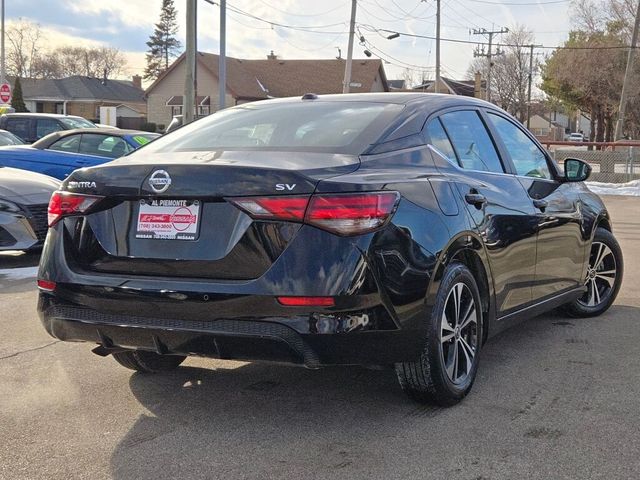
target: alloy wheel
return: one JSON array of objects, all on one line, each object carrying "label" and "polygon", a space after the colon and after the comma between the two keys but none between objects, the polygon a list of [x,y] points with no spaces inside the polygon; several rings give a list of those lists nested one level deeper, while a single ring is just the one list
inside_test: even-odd
[{"label": "alloy wheel", "polygon": [[449,380],[455,384],[461,384],[467,379],[471,372],[475,356],[477,352],[479,343],[477,310],[474,296],[467,285],[461,282],[454,285],[448,294],[441,320],[441,333],[440,338],[442,346],[442,358]]},{"label": "alloy wheel", "polygon": [[612,250],[604,242],[593,242],[585,282],[588,291],[577,301],[586,307],[595,307],[607,301],[615,285],[617,271],[616,260]]}]

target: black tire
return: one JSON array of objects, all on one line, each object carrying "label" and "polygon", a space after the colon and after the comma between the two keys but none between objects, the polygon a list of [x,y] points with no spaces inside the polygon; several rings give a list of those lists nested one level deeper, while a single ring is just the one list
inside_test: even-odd
[{"label": "black tire", "polygon": [[[428,324],[424,349],[419,359],[411,362],[396,363],[396,371],[401,388],[411,398],[422,403],[433,403],[443,406],[452,406],[461,401],[471,389],[477,373],[482,337],[483,316],[479,292],[475,279],[469,269],[463,264],[453,263],[445,269]],[[456,359],[465,363],[465,375],[457,377],[459,363],[452,363]],[[475,309],[475,321],[470,321],[464,326],[471,313],[465,314],[467,308]],[[454,314],[456,295],[460,300],[458,310],[459,314]],[[455,324],[444,319],[456,316]],[[450,365],[451,374],[447,369],[447,363]],[[474,302],[470,308],[466,302]],[[468,353],[473,353],[470,362]],[[450,361],[445,360],[445,354]],[[460,339],[464,339],[465,346]]]},{"label": "black tire", "polygon": [[141,351],[129,351],[113,353],[113,358],[121,365],[129,369],[144,373],[156,373],[169,371],[175,369],[186,359],[186,356],[172,355],[160,355],[153,352]]},{"label": "black tire", "polygon": [[[604,228],[597,228],[591,248],[587,276],[585,283],[587,290],[582,297],[562,307],[563,311],[570,316],[578,318],[591,317],[601,315],[613,304],[621,286],[624,269],[622,251],[613,234]],[[614,275],[610,274],[611,270],[615,270]]]}]

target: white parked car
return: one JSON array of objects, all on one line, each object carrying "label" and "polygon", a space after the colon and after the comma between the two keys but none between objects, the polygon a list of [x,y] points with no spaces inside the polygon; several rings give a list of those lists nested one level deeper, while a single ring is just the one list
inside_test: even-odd
[{"label": "white parked car", "polygon": [[583,142],[584,140],[584,135],[581,133],[571,133],[569,136],[569,137],[568,141],[575,142]]}]

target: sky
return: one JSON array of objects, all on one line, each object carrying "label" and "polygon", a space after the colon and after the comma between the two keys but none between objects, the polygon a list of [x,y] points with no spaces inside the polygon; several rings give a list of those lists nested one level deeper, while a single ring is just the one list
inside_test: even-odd
[{"label": "sky", "polygon": [[[246,59],[265,58],[271,50],[282,59],[311,58],[334,58],[340,54],[346,57],[351,0],[230,0],[227,20],[227,55]],[[116,47],[124,53],[128,61],[127,75],[142,74],[145,63],[146,42],[159,16],[162,0],[11,0],[6,2],[6,17],[8,22],[22,18],[38,23],[46,34],[48,46],[69,45],[104,45]],[[357,21],[359,28],[354,46],[354,58],[365,58],[365,48],[384,60],[388,79],[401,78],[404,70],[409,67],[417,81],[434,76],[435,40],[404,36],[390,40],[384,30],[433,37],[435,33],[436,0],[358,0]],[[471,34],[473,29],[499,30],[521,25],[534,32],[536,44],[547,46],[560,45],[567,37],[571,26],[569,18],[570,0],[442,0],[441,38],[469,41],[487,41],[483,36]],[[219,48],[219,6],[198,0],[198,50],[217,53]],[[474,45],[443,41],[441,45],[442,75],[456,79],[464,79],[473,55]],[[185,0],[176,0],[179,25],[178,37],[184,44],[185,26]],[[365,37],[366,46],[360,45],[360,35]],[[249,15],[239,13],[233,9],[241,10]]]}]

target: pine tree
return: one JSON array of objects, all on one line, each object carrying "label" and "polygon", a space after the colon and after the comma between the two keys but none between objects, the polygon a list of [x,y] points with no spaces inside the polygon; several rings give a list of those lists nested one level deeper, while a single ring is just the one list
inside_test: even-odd
[{"label": "pine tree", "polygon": [[177,13],[173,0],[163,0],[159,22],[155,26],[154,32],[146,43],[149,48],[146,57],[147,65],[145,69],[144,76],[145,80],[155,80],[168,68],[171,60],[179,55],[181,44],[176,37],[178,26],[176,18]]},{"label": "pine tree", "polygon": [[28,112],[28,111],[24,102],[22,89],[21,84],[20,77],[16,77],[14,85],[11,104],[15,111],[16,112]]}]

